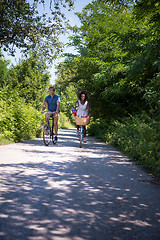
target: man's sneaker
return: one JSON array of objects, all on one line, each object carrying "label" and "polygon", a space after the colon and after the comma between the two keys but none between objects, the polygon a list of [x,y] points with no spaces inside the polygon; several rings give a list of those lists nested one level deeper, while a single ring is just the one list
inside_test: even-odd
[{"label": "man's sneaker", "polygon": [[83,143],[86,143],[87,142],[86,137],[83,139]]},{"label": "man's sneaker", "polygon": [[56,143],[58,139],[56,135],[54,140]]}]

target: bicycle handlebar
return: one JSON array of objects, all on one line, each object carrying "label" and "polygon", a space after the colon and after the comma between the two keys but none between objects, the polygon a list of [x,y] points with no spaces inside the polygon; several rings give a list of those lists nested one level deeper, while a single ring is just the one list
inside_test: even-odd
[{"label": "bicycle handlebar", "polygon": [[43,113],[55,114],[56,112],[57,111],[51,112],[47,112],[43,111],[40,113],[45,114]]}]

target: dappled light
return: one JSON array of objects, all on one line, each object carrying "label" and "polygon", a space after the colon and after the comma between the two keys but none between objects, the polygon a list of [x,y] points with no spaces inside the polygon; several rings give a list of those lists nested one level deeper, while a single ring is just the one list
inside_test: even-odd
[{"label": "dappled light", "polygon": [[80,149],[78,140],[75,136],[75,129],[66,130],[60,131],[58,144],[54,145],[44,146],[42,139],[37,139],[16,144],[0,147],[1,153],[0,169],[1,173],[0,180],[0,204],[1,208],[0,217],[0,239],[37,240],[41,239],[46,240],[51,239],[62,240],[111,239],[115,240],[128,239],[159,239],[160,231],[160,206],[159,201],[160,187],[150,184],[150,177],[124,155],[112,147],[96,141],[92,138],[89,138],[87,143]]}]

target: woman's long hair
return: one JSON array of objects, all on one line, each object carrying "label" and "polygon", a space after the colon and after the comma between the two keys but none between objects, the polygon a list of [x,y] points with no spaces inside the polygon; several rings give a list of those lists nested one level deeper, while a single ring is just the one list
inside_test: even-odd
[{"label": "woman's long hair", "polygon": [[81,91],[77,94],[78,99],[82,100],[81,99],[81,95],[84,94],[85,96],[85,102],[89,97],[89,96],[87,92],[88,91],[83,90]]}]

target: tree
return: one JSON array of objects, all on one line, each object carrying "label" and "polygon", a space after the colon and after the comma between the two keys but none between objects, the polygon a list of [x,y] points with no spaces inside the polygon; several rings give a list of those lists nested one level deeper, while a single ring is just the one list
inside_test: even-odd
[{"label": "tree", "polygon": [[49,81],[50,77],[48,72],[43,68],[43,66],[39,60],[33,56],[30,56],[29,58],[22,61],[21,63],[10,69],[9,74],[7,80],[5,84],[7,89],[12,89],[13,92],[17,92],[20,98],[24,99],[24,100],[26,104],[30,104],[37,109],[41,109],[46,93],[46,91],[49,85]]},{"label": "tree", "polygon": [[[159,62],[160,44],[160,36],[158,16],[153,20],[153,16],[157,15],[158,7],[156,0],[152,5],[149,16],[147,10],[149,2],[146,6],[144,17],[139,18],[138,11],[142,11],[144,5],[135,5],[133,1],[122,1],[124,0],[110,1],[97,0],[84,8],[82,13],[78,13],[82,26],[73,28],[74,33],[70,42],[78,51],[78,55],[67,58],[60,69],[61,88],[65,89],[65,82],[73,83],[76,89],[85,89],[89,91],[92,114],[95,118],[116,119],[121,120],[131,115],[140,114],[143,110],[150,114],[158,116],[160,111],[159,96],[159,91],[160,87],[159,80],[160,60]],[[70,66],[74,70],[74,74],[69,76],[67,70]],[[139,3],[145,3],[145,0],[140,0]],[[62,75],[61,74],[64,69],[66,74]],[[96,99],[96,108],[95,106]]]},{"label": "tree", "polygon": [[[76,83],[76,86],[84,90],[84,88],[90,92],[90,98],[92,113],[95,117],[107,117],[107,118],[115,116],[121,118],[122,115],[126,114],[126,108],[128,108],[128,103],[132,98],[128,93],[126,87],[122,84],[127,72],[126,56],[129,52],[126,49],[128,42],[123,47],[123,44],[127,34],[133,35],[139,27],[135,21],[132,21],[132,6],[127,8],[121,8],[111,4],[104,4],[104,1],[94,1],[94,3],[87,6],[83,9],[83,12],[78,14],[82,24],[80,28],[76,29],[76,28],[73,29],[75,33],[71,39],[73,40],[73,44],[79,52],[79,54],[71,60],[76,67],[76,71],[75,75],[72,79],[72,82]],[[135,50],[129,57],[135,56],[136,52]],[[97,103],[95,109],[95,98]]]},{"label": "tree", "polygon": [[26,51],[31,50],[37,53],[40,53],[44,56],[51,61],[59,52],[62,47],[62,43],[60,43],[58,37],[64,30],[63,22],[64,20],[64,16],[60,10],[60,6],[66,7],[66,3],[71,8],[73,4],[73,0],[50,0],[50,8],[51,14],[45,13],[41,15],[38,11],[38,6],[41,4],[47,5],[47,2],[44,0],[33,0],[32,4],[25,0],[1,0],[0,3],[1,27],[0,36],[0,46],[3,50],[8,51],[14,56],[15,51],[15,47],[20,48],[26,53]]},{"label": "tree", "polygon": [[160,1],[158,0],[135,0],[136,4],[134,8],[134,12],[135,12],[137,18],[140,19],[148,19],[150,22],[160,24],[159,22],[160,16]]},{"label": "tree", "polygon": [[6,84],[9,71],[8,67],[9,63],[9,61],[4,60],[2,55],[0,51],[0,87],[3,88]]}]

